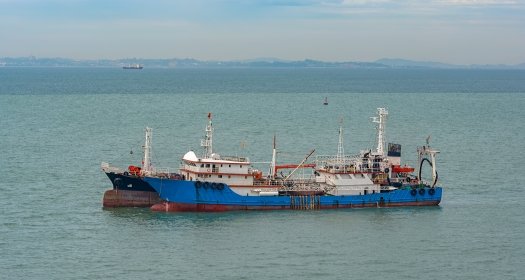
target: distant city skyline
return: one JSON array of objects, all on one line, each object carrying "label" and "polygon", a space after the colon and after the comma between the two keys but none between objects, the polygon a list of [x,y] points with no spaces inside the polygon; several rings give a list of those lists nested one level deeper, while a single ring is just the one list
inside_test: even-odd
[{"label": "distant city skyline", "polygon": [[525,61],[525,0],[425,0],[421,1],[357,0],[336,1],[332,0],[262,0],[258,1],[240,0],[193,1],[91,0],[0,0],[0,57],[61,57],[77,59],[160,58],[194,58],[202,60],[240,60],[268,57],[290,60],[312,59],[326,61],[374,61],[385,57],[458,64],[517,64]]}]

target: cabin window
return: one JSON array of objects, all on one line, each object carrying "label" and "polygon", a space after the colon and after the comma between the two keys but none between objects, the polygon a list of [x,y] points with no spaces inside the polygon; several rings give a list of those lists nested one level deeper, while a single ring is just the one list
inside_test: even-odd
[{"label": "cabin window", "polygon": [[218,178],[222,178],[222,175],[218,175]]},{"label": "cabin window", "polygon": [[242,165],[240,165],[240,168],[242,168]]},{"label": "cabin window", "polygon": [[245,179],[247,179],[247,176],[245,176]]},{"label": "cabin window", "polygon": [[203,165],[202,163],[200,167],[203,168],[204,167],[204,163]]},{"label": "cabin window", "polygon": [[229,167],[231,167],[231,164],[229,164]]},{"label": "cabin window", "polygon": [[231,175],[228,175],[228,178],[231,178]]},{"label": "cabin window", "polygon": [[209,168],[210,166],[210,164],[206,164],[206,167]]},{"label": "cabin window", "polygon": [[223,167],[223,164],[221,164],[220,167]]}]

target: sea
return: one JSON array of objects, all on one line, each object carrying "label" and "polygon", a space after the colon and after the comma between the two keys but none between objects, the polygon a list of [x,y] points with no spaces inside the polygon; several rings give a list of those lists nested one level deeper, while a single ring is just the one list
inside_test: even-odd
[{"label": "sea", "polygon": [[[271,68],[149,69],[131,70],[104,68],[28,68],[0,67],[0,279],[525,279],[525,70]],[[208,114],[212,113],[214,130],[214,151],[220,154],[246,156],[260,169],[266,172],[271,158],[273,136],[277,137],[278,163],[298,163],[314,148],[314,155],[332,155],[337,153],[339,125],[344,129],[344,151],[348,156],[376,146],[376,131],[371,119],[382,106],[389,112],[386,128],[386,142],[401,144],[403,163],[417,165],[416,147],[426,143],[440,151],[437,158],[438,184],[445,190],[439,207],[414,207],[334,210],[203,213],[155,213],[146,208],[102,209],[102,195],[112,185],[100,168],[101,161],[125,168],[129,165],[140,165],[145,126],[153,128],[153,162],[156,167],[178,168],[182,157],[189,149],[199,152]]]}]

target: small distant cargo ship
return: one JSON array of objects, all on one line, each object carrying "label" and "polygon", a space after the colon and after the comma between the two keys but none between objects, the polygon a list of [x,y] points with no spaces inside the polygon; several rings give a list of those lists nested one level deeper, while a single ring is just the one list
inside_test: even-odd
[{"label": "small distant cargo ship", "polygon": [[130,64],[126,66],[121,67],[124,69],[139,70],[143,69],[143,66],[139,64]]},{"label": "small distant cargo ship", "polygon": [[[339,131],[338,154],[329,156],[316,156],[315,163],[305,163],[315,150],[311,151],[299,164],[277,165],[275,138],[270,169],[267,175],[252,167],[248,158],[235,156],[222,156],[214,152],[212,148],[213,131],[211,114],[208,115],[205,138],[201,142],[205,154],[200,158],[191,150],[182,157],[181,179],[174,179],[157,176],[145,175],[143,179],[158,193],[161,201],[150,208],[154,211],[186,211],[211,212],[233,210],[328,209],[347,208],[414,206],[432,206],[439,205],[442,195],[442,188],[436,185],[438,179],[435,157],[440,152],[430,147],[427,138],[427,145],[418,148],[418,172],[414,175],[415,168],[401,164],[401,145],[390,143],[386,152],[384,133],[388,111],[384,108],[378,108],[378,116],[373,118],[373,122],[377,124],[377,148],[365,150],[354,156],[344,155],[342,125]],[[421,177],[421,168],[425,161],[431,166],[432,182],[426,182]],[[310,168],[311,173],[300,176],[292,175],[300,168]],[[276,171],[281,168],[294,169],[286,176]]]}]

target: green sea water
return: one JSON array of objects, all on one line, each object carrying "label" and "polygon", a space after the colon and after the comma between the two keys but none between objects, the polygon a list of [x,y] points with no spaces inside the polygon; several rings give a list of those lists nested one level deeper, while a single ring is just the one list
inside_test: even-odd
[{"label": "green sea water", "polygon": [[[137,71],[97,68],[0,68],[0,275],[0,279],[417,279],[525,279],[525,237],[524,146],[525,140],[525,71],[461,70],[271,69],[147,69]],[[402,143],[403,161],[415,164],[416,149],[431,134],[431,145],[441,151],[437,159],[440,184],[445,190],[440,207],[347,210],[202,213],[153,213],[146,209],[102,210],[102,194],[112,185],[100,169],[102,160],[124,168],[130,164],[139,164],[145,126],[153,127],[153,161],[156,166],[177,168],[184,153],[191,149],[198,151],[209,111],[214,115],[214,150],[221,154],[249,156],[265,172],[271,158],[272,138],[276,134],[280,163],[297,163],[313,148],[317,154],[336,154],[339,122],[343,118],[345,153],[352,154],[374,146],[375,129],[370,120],[379,106],[390,110],[386,131],[387,142]],[[322,105],[326,96],[330,105]]]}]

